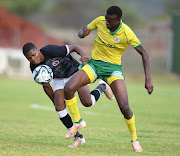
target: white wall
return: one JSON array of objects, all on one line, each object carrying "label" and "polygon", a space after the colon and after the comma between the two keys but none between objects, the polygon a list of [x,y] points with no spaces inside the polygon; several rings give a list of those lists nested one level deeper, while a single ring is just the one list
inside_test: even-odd
[{"label": "white wall", "polygon": [[4,48],[0,48],[0,76],[14,77],[25,78],[32,78],[32,74],[29,67],[29,62],[27,60],[24,56],[21,49],[16,49]]}]

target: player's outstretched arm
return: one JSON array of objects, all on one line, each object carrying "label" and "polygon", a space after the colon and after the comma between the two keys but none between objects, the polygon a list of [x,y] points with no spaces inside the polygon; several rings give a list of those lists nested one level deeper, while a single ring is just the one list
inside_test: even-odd
[{"label": "player's outstretched arm", "polygon": [[78,33],[79,38],[84,38],[84,37],[89,35],[91,31],[91,30],[86,28],[85,26],[84,28],[80,29],[80,31]]},{"label": "player's outstretched arm", "polygon": [[149,59],[148,55],[146,51],[142,45],[140,46],[136,48],[135,48],[138,53],[142,56],[143,65],[145,74],[145,87],[150,95],[153,91],[153,86],[151,82],[150,74]]},{"label": "player's outstretched arm", "polygon": [[69,49],[70,54],[71,52],[75,52],[81,56],[80,60],[81,62],[85,62],[89,63],[89,59],[82,48],[80,46],[76,45],[66,45],[70,48]]},{"label": "player's outstretched arm", "polygon": [[43,87],[44,91],[51,100],[53,103],[54,105],[54,97],[53,90],[50,84],[47,84],[43,85]]}]

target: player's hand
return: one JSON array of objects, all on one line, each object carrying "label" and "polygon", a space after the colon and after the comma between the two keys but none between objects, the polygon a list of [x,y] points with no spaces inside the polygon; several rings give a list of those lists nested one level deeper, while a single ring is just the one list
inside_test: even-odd
[{"label": "player's hand", "polygon": [[89,58],[86,56],[82,57],[80,59],[81,62],[85,62],[89,63]]},{"label": "player's hand", "polygon": [[146,87],[148,94],[149,92],[149,96],[153,91],[153,86],[150,80],[148,81],[146,81],[145,84],[145,89]]},{"label": "player's hand", "polygon": [[84,28],[83,31],[83,35],[86,36],[90,34],[91,30],[86,28]]},{"label": "player's hand", "polygon": [[85,38],[84,37],[90,34],[91,30],[86,28],[85,26],[84,28],[80,29],[79,34],[78,32],[78,36],[81,38]]}]

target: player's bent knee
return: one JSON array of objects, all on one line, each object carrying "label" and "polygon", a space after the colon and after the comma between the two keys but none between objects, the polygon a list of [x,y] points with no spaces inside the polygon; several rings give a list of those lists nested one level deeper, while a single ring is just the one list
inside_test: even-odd
[{"label": "player's bent knee", "polygon": [[74,94],[72,86],[71,88],[70,85],[65,85],[64,89],[64,93],[65,97],[68,97],[73,95]]},{"label": "player's bent knee", "polygon": [[65,106],[59,106],[55,105],[55,110],[58,111],[56,112],[61,111],[65,109]]},{"label": "player's bent knee", "polygon": [[88,107],[92,106],[92,102],[82,102],[83,106]]},{"label": "player's bent knee", "polygon": [[88,107],[92,106],[92,102],[91,99],[87,98],[84,98],[80,97],[80,100],[83,106]]}]

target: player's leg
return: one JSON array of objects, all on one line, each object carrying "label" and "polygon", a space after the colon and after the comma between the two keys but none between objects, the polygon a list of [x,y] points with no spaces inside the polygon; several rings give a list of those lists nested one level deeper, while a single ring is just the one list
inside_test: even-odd
[{"label": "player's leg", "polygon": [[53,89],[55,97],[54,96],[55,100],[55,102],[59,105],[55,106],[59,108],[57,109],[64,110],[66,106],[67,106],[70,112],[73,117],[74,121],[77,122],[81,119],[81,117],[79,113],[79,111],[77,107],[77,102],[76,97],[74,97],[70,100],[67,100],[65,105],[64,103],[64,87],[66,83],[70,78],[62,78],[60,79],[54,79],[52,85],[53,83]]},{"label": "player's leg", "polygon": [[[74,93],[75,93],[76,89],[74,89],[71,95],[70,93],[67,94],[71,96],[70,97],[68,100],[66,97],[65,101],[66,105],[68,108],[70,112],[74,119],[75,123],[72,128],[65,136],[67,139],[73,137],[76,133],[77,131],[86,127],[86,125],[85,121],[81,118],[77,105],[77,101],[76,97]],[[73,77],[67,79],[66,83],[67,85],[68,84],[76,73],[72,76]],[[64,87],[64,91],[66,90],[65,88],[66,85]]]},{"label": "player's leg", "polygon": [[89,85],[86,85],[84,86],[80,88],[79,88],[77,92],[78,92],[78,95],[81,102],[85,107],[89,107],[92,106],[92,101],[90,93],[90,89]]},{"label": "player's leg", "polygon": [[125,82],[122,78],[118,78],[118,77],[113,76],[107,79],[107,80],[110,85],[113,92],[117,101],[119,107],[121,111],[124,116],[124,119],[129,129],[131,136],[132,145],[135,152],[142,152],[143,150],[140,145],[138,140],[137,139],[136,129],[135,124],[135,117],[129,106],[128,101],[128,96],[126,87]]},{"label": "player's leg", "polygon": [[[65,83],[66,79],[54,79],[52,85],[53,83],[54,99],[54,103],[56,111],[60,119],[65,126],[69,131],[74,128],[72,127],[74,126],[71,118],[67,112],[66,110],[66,106],[64,100],[64,88],[63,90]],[[80,138],[81,136],[80,143],[79,141],[76,143],[76,147],[77,146],[81,145],[81,142],[85,141],[84,140],[83,136],[77,131],[74,133],[76,134],[76,138]],[[76,114],[76,117],[73,113],[74,116],[73,117],[77,118],[81,115],[79,115],[79,111],[77,109],[78,113],[74,113]],[[70,112],[71,114],[71,111]]]},{"label": "player's leg", "polygon": [[98,86],[93,90],[90,93],[90,89],[89,85],[84,86],[78,89],[78,93],[81,103],[86,107],[90,107],[94,105],[95,105],[95,104],[101,96],[104,91],[105,95],[107,95],[108,99],[112,100],[114,96],[112,91],[108,84],[107,85],[104,81],[100,80],[100,82]]},{"label": "player's leg", "polygon": [[113,81],[110,85],[113,92],[115,96],[119,107],[121,111],[124,116],[125,119],[131,119],[133,115],[133,113],[130,108],[128,102],[128,96],[126,87],[125,82],[125,81],[121,79],[116,79],[118,80]]},{"label": "player's leg", "polygon": [[[96,77],[97,77],[94,71],[92,71],[92,67],[91,69],[88,65],[85,65],[81,70],[77,72],[69,79],[64,88],[66,103],[66,104],[68,107],[68,109],[70,105],[72,108],[73,109],[76,104],[77,107],[77,100],[76,100],[74,95],[77,89],[80,95],[80,98],[83,104],[93,105],[92,104],[92,100],[91,98],[93,95],[96,101],[100,97],[99,93],[100,95],[99,91],[103,92],[103,90],[105,90],[106,85],[102,84],[95,89],[95,90],[91,92],[92,96],[89,95],[90,91],[87,85],[88,84],[95,81]],[[69,138],[73,136],[75,130],[81,129],[82,128],[87,126],[83,120],[82,121],[76,122],[73,129],[66,134],[66,138]],[[103,88],[105,89],[102,89]]]},{"label": "player's leg", "polygon": [[73,98],[76,91],[80,88],[90,83],[91,83],[90,79],[84,70],[80,69],[82,70],[80,70],[74,74],[66,84],[64,88],[64,93],[66,101],[67,100],[69,100]]},{"label": "player's leg", "polygon": [[[62,122],[69,131],[73,129],[74,127],[73,123],[70,116],[69,115],[66,110],[66,106],[64,102],[64,90],[62,89],[58,89],[60,90],[56,90],[54,94],[54,101],[56,110],[59,117]],[[84,144],[85,142],[85,140],[82,134],[80,134],[76,129],[75,133],[75,137],[74,142],[70,145],[67,147],[76,147]]]},{"label": "player's leg", "polygon": [[113,100],[114,99],[114,95],[110,87],[105,81],[101,80],[99,81],[99,85],[105,85],[105,89],[104,92],[106,96],[109,100]]},{"label": "player's leg", "polygon": [[[102,95],[103,91],[108,98],[108,99],[112,100],[114,96],[112,91],[108,84],[105,82],[101,80],[100,79],[99,84],[91,93],[88,86],[80,87],[78,89],[79,96],[81,101],[84,106],[88,107],[94,105],[101,95]],[[106,64],[105,62],[101,61],[103,62],[96,61],[92,59],[91,59],[89,63],[82,67],[83,68],[79,71],[82,71],[82,75],[78,74],[79,72],[77,74],[77,78],[79,75],[79,83],[82,83],[83,85],[83,80],[85,79],[84,83],[85,82],[87,82],[84,84],[88,84],[94,82],[98,77],[96,72],[100,70],[99,74],[100,73],[104,74],[104,71],[101,71],[102,68],[100,67],[104,67],[104,63]],[[107,68],[104,70],[107,71]],[[81,79],[82,77],[82,82],[81,81],[80,77]],[[90,81],[85,81],[87,80],[89,80]],[[90,93],[90,95],[89,96],[89,91]],[[83,75],[84,77],[81,76]],[[99,64],[96,64],[97,63]]]},{"label": "player's leg", "polygon": [[[97,77],[96,73],[92,67],[91,65],[85,65],[81,70],[74,75],[65,87],[65,97],[66,95],[66,90],[68,90],[69,89],[71,93],[68,94],[70,94],[74,93],[75,90],[77,90],[82,104],[87,107],[94,105],[96,101],[97,101],[104,91],[108,91],[111,90],[110,87],[103,81],[101,81],[105,83],[98,84],[97,88],[90,92],[89,86],[84,84],[88,84],[91,83],[95,81]],[[77,83],[73,89],[73,87],[72,83]],[[76,77],[78,78],[73,78]],[[79,87],[78,85],[79,83]],[[108,86],[109,88],[107,88]]]},{"label": "player's leg", "polygon": [[73,126],[65,136],[67,139],[68,139],[74,136],[78,130],[82,129],[86,127],[86,125],[85,121],[81,118],[78,107],[77,106],[77,100],[75,95],[73,98],[69,100],[65,100],[66,105],[68,108],[70,112],[73,117],[75,124]]},{"label": "player's leg", "polygon": [[[77,72],[69,79],[64,87],[64,92],[66,104],[68,107],[68,109],[70,105],[72,107],[69,109],[74,109],[73,107],[77,106],[77,101],[74,96],[76,91],[80,88],[88,84],[89,82],[90,84],[90,80],[88,76],[84,70],[80,70]],[[65,137],[68,138],[69,138],[75,135],[75,131],[83,128],[86,127],[86,124],[84,120],[80,120],[79,122],[75,123],[73,129],[72,129],[67,133]]]},{"label": "player's leg", "polygon": [[73,126],[73,122],[72,122],[71,118],[66,110],[66,106],[64,102],[64,93],[63,89],[59,89],[55,91],[54,94],[54,102],[56,111],[60,119],[67,129],[69,129]]}]

